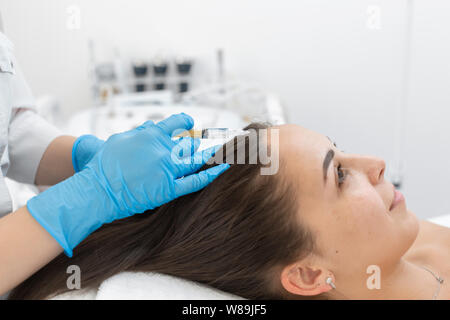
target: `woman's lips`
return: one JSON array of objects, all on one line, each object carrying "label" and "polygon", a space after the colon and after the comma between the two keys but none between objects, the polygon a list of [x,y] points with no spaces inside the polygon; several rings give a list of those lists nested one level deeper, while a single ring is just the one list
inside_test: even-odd
[{"label": "woman's lips", "polygon": [[405,200],[403,194],[399,191],[394,189],[394,198],[390,208],[390,210],[394,209],[397,205]]}]

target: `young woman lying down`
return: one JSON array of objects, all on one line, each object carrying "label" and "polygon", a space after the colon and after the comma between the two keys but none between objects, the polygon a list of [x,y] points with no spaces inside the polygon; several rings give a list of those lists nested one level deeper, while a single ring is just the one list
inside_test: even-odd
[{"label": "young woman lying down", "polygon": [[[249,164],[249,158],[258,154],[255,148],[251,148],[249,139],[245,139],[246,164],[235,164],[206,188],[196,193],[180,198],[153,211],[107,224],[85,240],[70,259],[62,254],[12,292],[10,299],[44,299],[66,292],[67,269],[68,265],[79,265],[82,273],[82,288],[96,288],[106,279],[123,271],[157,272],[191,280],[246,298],[259,299],[450,299],[450,229],[420,220],[408,209],[404,199],[384,177],[385,163],[379,158],[342,153],[327,137],[296,125],[284,125],[269,128],[269,133],[279,128],[279,171],[273,175],[261,175],[262,163]],[[234,154],[242,147],[233,140],[224,146],[223,159]],[[251,125],[252,129],[263,130],[264,125]],[[269,138],[257,145],[268,147]]]}]

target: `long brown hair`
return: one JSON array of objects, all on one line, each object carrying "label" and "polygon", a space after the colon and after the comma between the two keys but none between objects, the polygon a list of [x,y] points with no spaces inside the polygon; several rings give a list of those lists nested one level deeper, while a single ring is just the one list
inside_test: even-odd
[{"label": "long brown hair", "polygon": [[[248,164],[249,154],[258,150],[249,145],[249,139],[245,139],[246,164],[231,165],[229,169],[203,190],[177,199],[156,209],[105,225],[89,236],[76,248],[73,259],[61,254],[10,293],[10,299],[42,299],[66,292],[67,268],[70,264],[80,266],[82,288],[96,288],[106,279],[123,271],[157,272],[191,280],[249,299],[277,299],[286,297],[286,293],[279,284],[280,268],[311,252],[313,243],[312,235],[298,223],[295,190],[286,177],[282,178],[282,168],[276,175],[260,175],[261,163]],[[237,153],[237,143],[224,144],[223,158],[228,160],[227,153]],[[257,130],[268,126],[253,124],[246,128]]]}]

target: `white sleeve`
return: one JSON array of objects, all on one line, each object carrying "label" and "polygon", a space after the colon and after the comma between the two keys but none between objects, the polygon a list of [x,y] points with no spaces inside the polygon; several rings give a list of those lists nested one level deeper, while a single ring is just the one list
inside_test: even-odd
[{"label": "white sleeve", "polygon": [[7,46],[13,74],[10,79],[10,107],[11,113],[9,119],[8,138],[9,167],[6,176],[19,182],[34,184],[36,173],[41,159],[45,151],[52,140],[61,135],[60,131],[41,117],[35,111],[35,101],[32,93],[24,78],[19,65],[13,53],[13,45],[4,35],[0,33],[1,38]]},{"label": "white sleeve", "polygon": [[45,151],[49,145],[56,137],[61,136],[61,132],[55,127],[49,123],[33,111],[28,109],[16,109],[11,117],[8,142],[10,165],[6,176],[19,182],[34,184],[36,173],[41,159]]}]

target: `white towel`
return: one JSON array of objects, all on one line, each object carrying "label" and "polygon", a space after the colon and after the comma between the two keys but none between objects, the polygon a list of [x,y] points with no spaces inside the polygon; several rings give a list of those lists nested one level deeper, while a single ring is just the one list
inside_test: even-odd
[{"label": "white towel", "polygon": [[73,299],[82,300],[176,300],[199,300],[203,299],[208,300],[231,300],[242,299],[240,297],[230,294],[190,281],[162,274],[138,272],[122,272],[104,281],[101,285],[98,290],[75,290],[57,296],[52,299],[57,300]]},{"label": "white towel", "polygon": [[428,221],[444,226],[449,227],[450,229],[450,214],[446,214],[448,215],[442,215],[428,219]]}]

